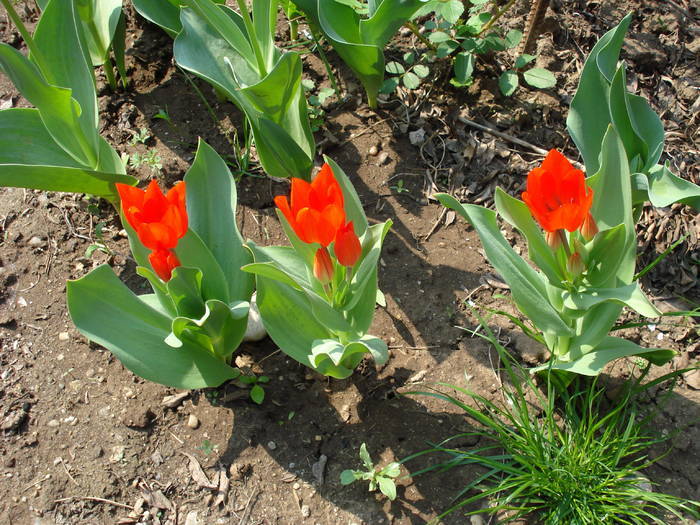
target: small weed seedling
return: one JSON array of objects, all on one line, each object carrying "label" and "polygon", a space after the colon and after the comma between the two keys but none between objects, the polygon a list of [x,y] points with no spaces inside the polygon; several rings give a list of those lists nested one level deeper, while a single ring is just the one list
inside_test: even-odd
[{"label": "small weed seedling", "polygon": [[151,170],[155,174],[159,173],[162,168],[162,160],[159,154],[155,150],[151,150],[144,154],[135,153],[128,157],[128,163],[132,168],[137,169],[142,165],[147,165]]},{"label": "small weed seedling", "polygon": [[309,117],[312,131],[315,132],[322,128],[325,122],[325,118],[326,114],[323,105],[327,99],[335,94],[334,88],[327,87],[319,89],[317,94],[311,94],[316,87],[314,81],[310,79],[302,79],[302,86],[307,94]]},{"label": "small weed seedling", "polygon": [[261,385],[269,382],[270,381],[269,377],[262,375],[258,376],[241,374],[236,380],[244,385],[252,385],[249,396],[252,401],[259,405],[263,403],[265,396],[265,390]]},{"label": "small weed seedling", "polygon": [[140,143],[145,145],[147,141],[151,138],[151,134],[147,128],[140,128],[138,132],[132,132],[133,135],[130,144],[133,146]]},{"label": "small weed seedling", "polygon": [[[436,58],[452,58],[454,68],[454,76],[449,82],[456,87],[464,87],[472,85],[477,56],[496,53],[516,48],[524,37],[521,31],[513,29],[504,34],[493,25],[510,4],[500,11],[494,12],[490,9],[488,0],[472,0],[472,5],[468,12],[469,17],[464,20],[460,18],[462,13],[456,9],[442,10],[435,9],[437,19],[424,22],[424,28],[430,31],[427,41],[432,45]],[[543,68],[524,69],[534,60],[535,56],[524,54],[517,57],[513,66],[502,73],[499,78],[499,86],[502,93],[507,96],[513,95],[519,84],[518,74],[522,73],[524,81],[533,87],[545,89],[555,86],[556,80],[551,72]]]},{"label": "small weed seedling", "polygon": [[400,467],[399,463],[395,462],[390,463],[380,470],[376,469],[367,450],[366,444],[362,443],[359,453],[361,459],[365,470],[354,470],[348,469],[341,472],[340,479],[342,485],[349,485],[358,480],[365,480],[369,481],[369,492],[375,491],[378,487],[383,494],[393,501],[396,497],[396,487],[394,479],[400,475]]},{"label": "small weed seedling", "polygon": [[167,106],[166,105],[166,109],[159,108],[156,114],[154,114],[152,118],[155,119],[159,119],[164,120],[170,124],[171,126],[172,124],[172,120],[167,110]]},{"label": "small weed seedling", "polygon": [[210,440],[206,439],[205,439],[200,447],[198,447],[198,450],[201,450],[207,456],[214,452],[218,452],[218,446],[217,444],[213,444]]},{"label": "small weed seedling", "polygon": [[393,76],[386,78],[380,90],[381,94],[392,94],[397,88],[400,85],[409,90],[417,89],[423,80],[429,75],[430,71],[428,67],[424,64],[418,63],[420,57],[414,51],[409,51],[403,55],[403,64],[396,61],[388,62],[385,68],[386,72]]},{"label": "small weed seedling", "polygon": [[390,186],[390,189],[394,190],[397,194],[408,193],[411,191],[404,186],[404,181],[403,179],[399,179],[395,185]]}]

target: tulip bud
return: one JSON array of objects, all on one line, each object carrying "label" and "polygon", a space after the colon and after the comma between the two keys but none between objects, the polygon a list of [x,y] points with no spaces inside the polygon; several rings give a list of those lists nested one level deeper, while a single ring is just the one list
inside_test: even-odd
[{"label": "tulip bud", "polygon": [[595,220],[592,215],[588,213],[581,226],[580,231],[586,241],[590,241],[599,231]]},{"label": "tulip bud", "polygon": [[575,278],[580,276],[585,270],[585,266],[579,253],[575,252],[567,259],[567,271]]},{"label": "tulip bud", "polygon": [[338,229],[335,239],[334,252],[340,264],[347,267],[353,267],[360,257],[362,250],[359,239],[355,233],[352,221]]},{"label": "tulip bud", "polygon": [[333,261],[332,261],[329,253],[324,246],[316,251],[313,264],[313,273],[317,280],[324,286],[331,282],[334,272]]},{"label": "tulip bud", "polygon": [[559,231],[555,231],[553,232],[545,232],[545,237],[546,241],[549,246],[553,251],[557,251],[561,247],[562,243],[561,238]]},{"label": "tulip bud", "polygon": [[162,280],[166,282],[170,280],[173,270],[180,265],[180,263],[176,255],[170,250],[158,250],[150,253],[148,257],[150,263],[154,271]]}]

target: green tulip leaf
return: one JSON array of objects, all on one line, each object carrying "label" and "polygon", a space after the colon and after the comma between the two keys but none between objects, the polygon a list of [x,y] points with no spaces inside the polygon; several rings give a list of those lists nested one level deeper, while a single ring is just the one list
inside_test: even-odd
[{"label": "green tulip leaf", "polygon": [[132,0],[133,5],[137,12],[147,20],[159,26],[174,39],[183,27],[180,21],[180,9],[177,0]]},{"label": "green tulip leaf", "polygon": [[675,354],[673,350],[644,348],[630,341],[614,337],[605,337],[601,343],[592,351],[573,361],[568,362],[556,360],[550,364],[546,364],[532,369],[532,373],[546,370],[550,367],[556,370],[563,370],[583,375],[594,376],[600,374],[606,365],[619,358],[637,356],[645,359],[656,365],[660,366],[671,360]]},{"label": "green tulip leaf", "polygon": [[495,202],[497,210],[504,220],[520,231],[527,239],[530,258],[543,272],[553,284],[559,285],[564,277],[562,273],[552,250],[547,243],[542,231],[533,218],[527,206],[524,202],[505,193],[501,188],[497,187],[495,193]]},{"label": "green tulip leaf", "polygon": [[474,227],[479,235],[489,261],[509,285],[515,302],[519,309],[542,330],[560,335],[571,335],[572,331],[559,314],[552,306],[548,298],[544,279],[516,253],[502,235],[498,227],[495,212],[479,206],[468,204],[462,204],[448,194],[436,194],[435,197],[445,206],[458,212]]},{"label": "green tulip leaf", "polygon": [[675,202],[681,202],[687,204],[696,210],[700,210],[700,187],[690,182],[675,175],[671,172],[667,165],[656,165],[650,171],[648,177],[648,196],[653,205],[659,207],[665,207],[670,205]]},{"label": "green tulip leaf", "polygon": [[205,303],[202,297],[202,272],[197,268],[190,268],[179,266],[173,270],[170,280],[164,285],[167,291],[167,295],[171,298],[178,316],[183,317],[198,318],[204,315],[205,307]]},{"label": "green tulip leaf", "polygon": [[653,318],[661,316],[661,312],[653,305],[641,289],[639,283],[635,282],[628,285],[616,288],[600,289],[594,289],[576,293],[564,292],[564,305],[566,308],[575,309],[586,311],[601,303],[611,301],[621,303],[625,305],[646,317]]},{"label": "green tulip leaf", "polygon": [[228,284],[229,300],[249,300],[252,294],[254,284],[252,276],[240,270],[242,266],[252,261],[251,253],[243,247],[243,240],[236,224],[237,191],[234,180],[224,160],[207,144],[200,140],[193,164],[185,175],[187,207],[190,228],[196,233],[211,252],[224,274]]},{"label": "green tulip leaf", "polygon": [[144,379],[176,388],[188,389],[218,386],[225,381],[236,376],[235,370],[200,347],[184,342],[180,348],[175,349],[164,342],[171,330],[171,320],[143,301],[127,288],[107,265],[102,265],[80,279],[67,282],[67,298],[69,313],[78,330],[91,340],[105,347],[117,357],[125,367]]},{"label": "green tulip leaf", "polygon": [[632,14],[625,16],[618,25],[601,37],[590,53],[585,63],[580,79],[578,88],[572,101],[567,120],[567,127],[572,138],[583,157],[588,175],[595,173],[599,170],[599,156],[603,139],[611,120],[609,113],[605,110],[601,111],[601,104],[608,99],[608,91],[617,67],[617,62],[627,29],[632,19]]},{"label": "green tulip leaf", "polygon": [[166,339],[166,343],[176,348],[180,348],[186,342],[202,347],[210,353],[220,359],[226,361],[239,345],[246,331],[249,303],[240,300],[230,306],[218,300],[210,300],[206,302],[203,315],[199,318],[177,317],[172,320],[171,332]]}]

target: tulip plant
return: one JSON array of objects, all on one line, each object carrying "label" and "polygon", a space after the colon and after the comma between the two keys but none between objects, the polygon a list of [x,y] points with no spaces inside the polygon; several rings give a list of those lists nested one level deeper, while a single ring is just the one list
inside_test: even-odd
[{"label": "tulip plant", "polygon": [[586,375],[597,375],[608,362],[621,357],[636,355],[660,365],[674,356],[670,350],[644,348],[630,341],[608,335],[624,305],[647,317],[658,317],[660,313],[647,298],[635,280],[636,240],[633,216],[631,180],[624,147],[614,128],[609,127],[603,141],[600,170],[588,179],[557,151],[550,151],[542,165],[528,174],[527,187],[520,201],[497,188],[495,196],[496,209],[503,219],[520,231],[527,241],[530,260],[537,269],[517,254],[499,230],[495,212],[476,205],[461,204],[448,194],[436,195],[440,202],[459,213],[473,225],[480,237],[488,259],[509,285],[514,302],[535,328],[526,330],[531,337],[547,346],[553,356],[548,367]]},{"label": "tulip plant", "polygon": [[382,243],[391,225],[391,221],[369,226],[358,197],[348,178],[332,160],[326,158],[326,163],[311,183],[293,177],[291,184],[291,197],[278,196],[275,200],[280,220],[292,246],[288,247],[260,247],[249,241],[255,262],[242,268],[256,275],[257,302],[267,332],[284,353],[323,374],[337,378],[349,377],[368,351],[378,365],[388,360],[388,349],[383,340],[366,334],[371,323],[378,294],[377,283],[377,266]]},{"label": "tulip plant", "polygon": [[229,364],[245,333],[253,282],[252,276],[241,271],[241,266],[251,261],[235,223],[236,189],[232,177],[224,161],[206,143],[200,142],[196,157],[184,180],[163,194],[154,180],[143,190],[127,185],[118,185],[123,222],[128,234],[138,273],[149,281],[153,294],[136,295],[104,264],[80,279],[67,284],[68,309],[75,325],[82,334],[112,351],[127,368],[143,378],[177,388],[197,388],[220,385],[224,380],[237,378],[241,373]]},{"label": "tulip plant", "polygon": [[136,1],[135,6],[143,16],[159,25],[175,39],[174,54],[176,62],[183,68],[202,78],[239,107],[250,123],[258,157],[265,171],[272,176],[282,178],[292,177],[307,178],[311,171],[315,145],[308,117],[307,106],[302,85],[302,66],[300,54],[281,50],[274,45],[277,0],[255,0],[250,13],[244,0],[238,0],[239,12],[211,0],[184,0],[180,2],[165,0],[156,3],[149,1]]},{"label": "tulip plant", "polygon": [[114,183],[134,184],[137,180],[125,174],[125,169],[118,155],[100,135],[96,93],[92,67],[88,60],[88,51],[84,44],[82,23],[79,15],[78,0],[61,1],[52,0],[47,3],[33,35],[29,34],[9,2],[1,0],[22,35],[30,51],[29,58],[5,43],[0,43],[0,70],[7,75],[22,94],[35,108],[14,108],[0,111],[0,185],[48,190],[91,194],[103,197],[114,203],[119,202]]},{"label": "tulip plant", "polygon": [[[126,87],[125,50],[125,19],[122,9],[122,0],[73,0],[79,16],[86,46],[93,66],[102,66],[108,81],[112,89],[116,89],[117,85],[113,70],[111,56],[114,55],[115,63],[121,77],[122,85]],[[42,11],[46,10],[50,0],[37,0],[38,5]],[[54,3],[65,3],[60,0],[53,0]]]},{"label": "tulip plant", "polygon": [[613,29],[604,35],[594,47],[585,63],[581,76],[579,87],[572,101],[567,123],[568,131],[582,155],[588,173],[596,173],[600,166],[601,145],[608,126],[613,126],[624,145],[632,178],[633,202],[637,217],[645,201],[650,201],[655,206],[664,207],[679,201],[700,210],[700,187],[673,174],[667,164],[658,164],[663,150],[664,132],[661,120],[651,108],[648,101],[627,91],[625,65],[618,60],[624,37],[632,18],[630,13]]},{"label": "tulip plant", "polygon": [[521,201],[497,188],[495,198],[497,213],[527,239],[530,260],[537,270],[517,254],[498,229],[495,212],[475,205],[461,204],[447,194],[436,195],[443,204],[457,211],[473,225],[480,237],[489,260],[510,286],[514,302],[534,326],[534,330],[525,327],[528,335],[547,346],[553,355],[546,367],[587,375],[597,375],[607,363],[617,358],[636,355],[658,365],[666,362],[674,356],[671,350],[643,348],[632,342],[609,335],[624,305],[651,319],[661,315],[642,291],[635,277],[636,253],[635,220],[647,198],[655,205],[666,205],[678,201],[697,206],[700,192],[695,185],[670,173],[667,167],[657,164],[663,150],[663,130],[660,120],[645,100],[626,91],[623,65],[616,64],[630,16],[626,16],[619,25],[601,38],[587,60],[568,120],[569,130],[584,159],[589,177],[573,167],[560,153],[551,150],[541,167],[530,172]]},{"label": "tulip plant", "polygon": [[314,25],[319,28],[340,56],[359,78],[366,91],[370,107],[376,107],[378,93],[384,82],[385,63],[383,49],[401,26],[408,21],[427,0],[373,0],[368,3],[368,18],[363,18],[346,2],[323,0],[295,0],[295,4],[303,11]]}]

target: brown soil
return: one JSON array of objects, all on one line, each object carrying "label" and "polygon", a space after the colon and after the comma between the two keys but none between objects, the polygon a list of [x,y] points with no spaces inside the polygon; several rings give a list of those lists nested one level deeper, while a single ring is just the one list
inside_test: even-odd
[{"label": "brown soil", "polygon": [[[380,282],[388,307],[378,308],[371,332],[389,342],[393,357],[381,370],[366,363],[347,381],[329,380],[314,374],[281,354],[270,340],[239,348],[241,362],[272,378],[263,406],[254,405],[232,384],[210,391],[193,391],[177,408],[164,407],[162,398],[177,392],[136,378],[105,350],[88,342],[73,328],[65,307],[65,280],[82,276],[95,265],[107,262],[135,289],[145,286],[135,274],[118,218],[107,205],[79,196],[0,188],[0,378],[1,463],[0,524],[200,523],[297,524],[420,524],[440,513],[477,473],[468,469],[401,479],[395,503],[368,492],[365,485],[340,486],[340,471],[359,467],[358,448],[363,441],[379,464],[400,459],[464,429],[466,421],[454,408],[426,397],[397,395],[419,380],[460,384],[489,397],[500,396],[495,351],[463,329],[476,326],[463,301],[511,310],[472,230],[428,198],[437,186],[471,202],[488,204],[496,184],[517,195],[527,172],[541,157],[524,148],[460,124],[458,116],[497,125],[500,130],[544,148],[559,147],[576,156],[563,123],[584,57],[598,38],[630,9],[637,12],[624,52],[631,82],[663,117],[667,132],[667,160],[685,177],[700,183],[698,143],[698,11],[686,2],[653,3],[627,0],[614,2],[554,2],[538,44],[539,62],[557,74],[558,87],[544,92],[521,87],[511,99],[500,95],[495,80],[501,64],[493,61],[482,64],[475,85],[460,92],[449,87],[441,64],[434,65],[434,83],[383,104],[377,113],[366,107],[356,81],[331,53],[331,58],[349,97],[331,107],[318,140],[350,176],[372,221],[394,220],[381,261]],[[232,155],[231,141],[241,116],[231,104],[218,102],[208,85],[195,81],[215,114],[215,121],[183,73],[172,65],[171,39],[136,17],[128,7],[129,90],[115,94],[102,88],[100,99],[103,134],[118,151],[133,154],[153,147],[162,158],[161,178],[169,184],[185,175],[200,136],[225,156]],[[684,309],[700,300],[697,276],[699,222],[690,209],[647,210],[640,224],[641,265],[648,263],[685,232],[691,236],[644,279],[645,288],[664,309]],[[657,422],[664,434],[687,426],[674,442],[674,450],[646,473],[661,491],[700,500],[698,469],[700,462],[699,392],[681,381]],[[264,245],[287,243],[273,211],[272,197],[287,190],[285,184],[246,175],[239,182],[239,222],[244,236]],[[679,353],[672,364],[654,373],[660,374],[698,361],[698,332],[688,321],[670,321],[623,332],[641,344],[671,347]],[[516,351],[525,350],[513,324],[493,319],[503,341]],[[104,242],[111,253],[85,254],[99,222],[105,222]],[[313,56],[305,57],[306,72],[314,80],[327,86],[323,65]],[[26,107],[6,77],[0,77],[0,100]],[[612,386],[628,372],[624,362],[608,369],[603,381]],[[21,41],[0,15],[2,40],[20,47]],[[397,56],[418,43],[406,35],[387,54]],[[423,128],[428,139],[422,146],[412,146],[407,133]],[[132,135],[142,127],[152,135],[146,145],[132,145]],[[523,1],[508,22],[517,28],[528,8]],[[168,111],[172,122],[152,119],[160,108]],[[132,172],[145,179],[152,175],[146,165]],[[457,512],[443,523],[466,523]],[[428,464],[428,459],[407,464],[412,471]],[[192,467],[198,462],[214,489]],[[191,414],[200,422],[195,429],[187,425]]]}]

